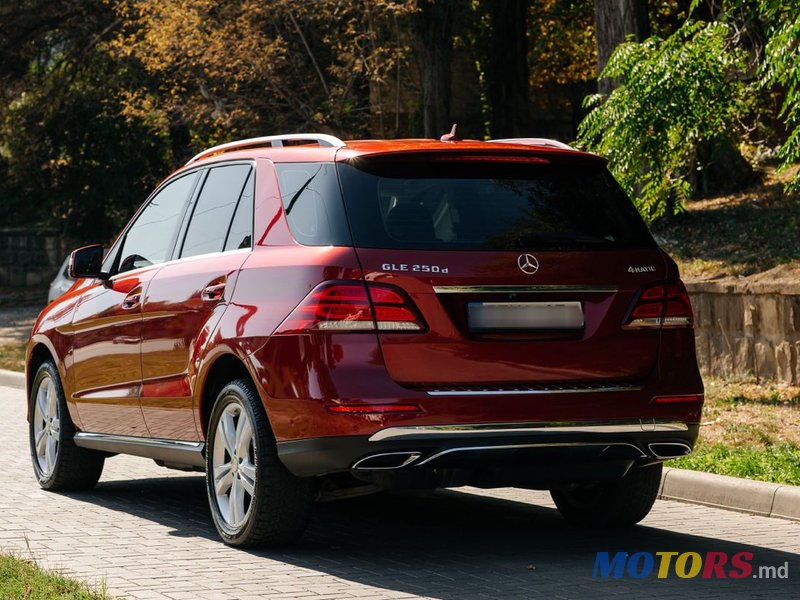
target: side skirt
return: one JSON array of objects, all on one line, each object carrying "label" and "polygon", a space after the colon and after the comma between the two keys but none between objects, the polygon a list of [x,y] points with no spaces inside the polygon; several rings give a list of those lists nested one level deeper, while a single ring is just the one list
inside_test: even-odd
[{"label": "side skirt", "polygon": [[76,445],[83,448],[102,451],[117,454],[126,454],[148,458],[172,465],[182,465],[194,467],[204,467],[205,461],[203,454],[205,442],[198,442],[106,434],[81,432],[74,435],[74,441]]}]

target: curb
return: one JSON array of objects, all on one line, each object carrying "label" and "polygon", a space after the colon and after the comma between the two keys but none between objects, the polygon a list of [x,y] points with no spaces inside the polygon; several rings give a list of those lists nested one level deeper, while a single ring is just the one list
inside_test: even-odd
[{"label": "curb", "polygon": [[686,502],[763,516],[776,517],[800,521],[800,487],[751,480],[702,472],[665,467],[659,492],[659,498]]},{"label": "curb", "polygon": [[0,386],[4,386],[19,389],[25,389],[26,385],[26,379],[24,373],[0,369]]}]

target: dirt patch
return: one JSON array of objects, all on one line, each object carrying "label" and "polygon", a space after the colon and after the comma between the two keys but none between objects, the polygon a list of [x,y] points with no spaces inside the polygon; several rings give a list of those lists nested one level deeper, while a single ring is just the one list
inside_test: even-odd
[{"label": "dirt patch", "polygon": [[800,197],[796,194],[786,194],[783,187],[789,174],[777,175],[770,173],[765,178],[764,183],[735,194],[687,202],[685,212],[671,219],[654,224],[652,230],[659,244],[678,262],[683,278],[688,281],[721,281],[754,277],[758,281],[795,280],[800,273]]},{"label": "dirt patch", "polygon": [[800,387],[758,384],[753,381],[729,381],[709,378],[706,382],[706,400],[700,434],[700,442],[706,445],[721,444],[731,448],[742,448],[765,449],[785,443],[800,446]]}]

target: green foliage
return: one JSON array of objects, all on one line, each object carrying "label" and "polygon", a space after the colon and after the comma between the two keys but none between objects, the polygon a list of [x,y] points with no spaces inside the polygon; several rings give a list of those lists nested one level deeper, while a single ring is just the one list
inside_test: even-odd
[{"label": "green foliage", "polygon": [[52,2],[28,1],[0,6],[0,20],[11,24],[9,37],[0,36],[0,92],[5,102],[0,102],[0,222],[9,226],[36,223],[55,226],[80,240],[104,242],[114,235],[172,163],[167,127],[141,116],[124,115],[122,90],[144,83],[145,75],[132,60],[118,60],[110,55],[107,39],[118,23],[104,0],[59,0]]},{"label": "green foliage", "polygon": [[[9,224],[36,221],[61,227],[65,233],[104,243],[116,233],[146,196],[147,192],[169,168],[169,145],[163,133],[140,118],[125,118],[115,90],[119,76],[116,66],[101,55],[95,58],[91,67],[78,69],[68,74],[51,74],[47,85],[26,91],[8,106],[0,122],[0,137],[6,141],[6,187],[10,196],[3,208],[11,213]],[[51,91],[50,85],[59,86],[56,92]]]},{"label": "green foliage", "polygon": [[[761,6],[764,17],[770,23],[769,36],[765,49],[765,58],[761,70],[762,84],[767,87],[779,86],[785,89],[785,95],[781,113],[788,130],[788,136],[778,153],[784,169],[800,160],[800,1],[786,2],[775,0],[761,0]],[[789,184],[789,189],[800,190],[800,172],[798,172]]]},{"label": "green foliage", "polygon": [[744,51],[729,44],[730,27],[723,23],[688,22],[667,39],[652,37],[640,44],[630,42],[620,45],[610,59],[602,75],[617,80],[620,85],[607,97],[596,95],[588,97],[585,105],[592,110],[579,127],[579,145],[608,158],[612,170],[624,188],[634,199],[641,213],[649,220],[680,210],[681,203],[693,193],[693,181],[697,170],[706,166],[699,156],[700,145],[724,144],[737,132],[737,120],[745,105],[746,86],[741,77],[746,67]]},{"label": "green foliage", "polygon": [[698,446],[693,454],[666,463],[670,466],[719,474],[791,485],[800,485],[800,448],[790,443],[784,443],[763,449],[733,448],[720,444]]}]

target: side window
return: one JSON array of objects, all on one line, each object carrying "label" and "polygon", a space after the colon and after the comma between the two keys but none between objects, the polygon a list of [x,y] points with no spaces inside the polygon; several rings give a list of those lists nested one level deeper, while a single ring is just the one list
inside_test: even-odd
[{"label": "side window", "polygon": [[153,198],[139,215],[127,232],[121,248],[118,272],[123,272],[153,264],[157,264],[165,261],[170,250],[179,221],[189,195],[193,187],[197,174],[193,173],[182,177],[168,184]]},{"label": "side window", "polygon": [[235,210],[251,168],[249,165],[230,165],[210,169],[194,207],[189,225],[184,240],[180,256],[187,257],[203,254],[222,251]]},{"label": "side window", "polygon": [[224,251],[233,250],[252,247],[253,211],[253,204],[255,184],[254,172],[252,170],[249,175],[234,215],[225,245]]},{"label": "side window", "polygon": [[330,163],[283,163],[275,165],[283,204],[289,227],[293,236],[298,243],[311,246],[334,245],[352,245],[351,239],[344,212],[343,203],[334,165]]}]

